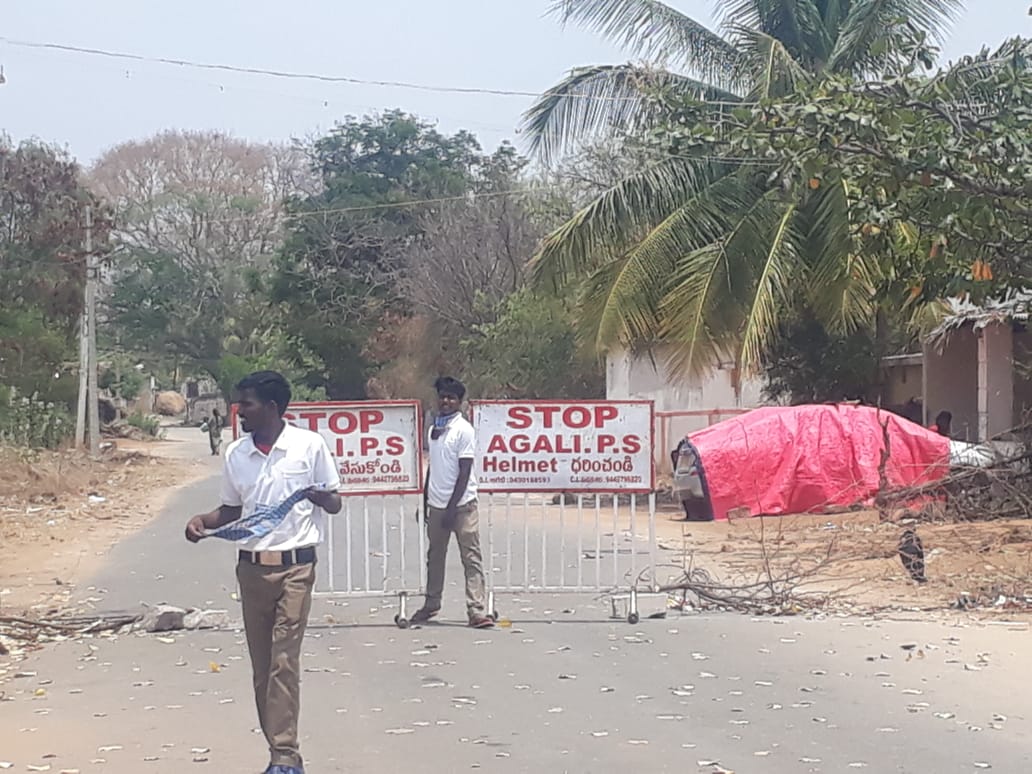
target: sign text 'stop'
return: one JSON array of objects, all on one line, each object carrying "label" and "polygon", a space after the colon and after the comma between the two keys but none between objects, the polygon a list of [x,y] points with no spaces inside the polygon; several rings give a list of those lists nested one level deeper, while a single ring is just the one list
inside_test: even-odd
[{"label": "sign text 'stop'", "polygon": [[573,402],[537,401],[515,402],[490,401],[474,403],[473,418],[477,436],[476,472],[481,491],[622,492],[647,492],[652,490],[654,481],[652,446],[653,410],[651,402],[629,401],[595,401]]},{"label": "sign text 'stop'", "polygon": [[[345,495],[370,494],[402,494],[419,492],[421,488],[420,408],[417,401],[364,402],[347,402],[294,403],[289,406],[284,418],[293,425],[319,433],[326,441],[337,462],[341,479],[341,493]],[[237,419],[234,410],[234,436],[238,436]]]}]

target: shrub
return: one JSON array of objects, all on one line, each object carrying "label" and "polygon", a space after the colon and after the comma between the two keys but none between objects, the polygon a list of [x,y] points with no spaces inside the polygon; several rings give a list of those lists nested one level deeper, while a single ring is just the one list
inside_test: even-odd
[{"label": "shrub", "polygon": [[0,385],[0,442],[17,447],[38,449],[43,448],[52,449],[57,447],[74,433],[74,422],[64,406],[52,402],[40,400],[35,392],[32,396],[18,396],[17,391],[13,388]]},{"label": "shrub", "polygon": [[126,418],[127,423],[153,437],[158,438],[162,437],[163,433],[159,418],[153,415],[144,414],[139,411],[130,415]]}]

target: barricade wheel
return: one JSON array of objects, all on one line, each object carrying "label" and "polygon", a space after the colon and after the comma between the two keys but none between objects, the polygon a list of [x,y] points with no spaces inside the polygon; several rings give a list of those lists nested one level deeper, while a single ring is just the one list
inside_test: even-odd
[{"label": "barricade wheel", "polygon": [[494,611],[490,613],[488,617],[492,619],[493,621],[498,622],[498,621],[500,617],[498,611]]},{"label": "barricade wheel", "polygon": [[394,620],[399,629],[405,629],[409,628],[410,624],[409,619],[405,618],[395,614]]},{"label": "barricade wheel", "polygon": [[633,612],[629,614],[627,619],[629,624],[634,625],[638,624],[640,619],[638,612]]}]

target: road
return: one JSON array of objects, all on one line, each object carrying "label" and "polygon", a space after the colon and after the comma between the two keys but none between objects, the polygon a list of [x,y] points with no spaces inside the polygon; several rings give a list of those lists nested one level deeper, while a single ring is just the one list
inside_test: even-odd
[{"label": "road", "polygon": [[[432,774],[480,769],[492,772],[762,772],[766,774],[854,772],[941,774],[993,771],[1015,774],[1032,770],[1032,700],[1023,688],[1031,635],[1026,628],[961,622],[895,622],[854,619],[756,619],[734,614],[691,615],[629,623],[608,618],[609,605],[588,595],[499,595],[499,607],[513,626],[476,632],[462,626],[461,568],[453,554],[443,622],[403,631],[393,625],[395,599],[318,599],[305,645],[303,748],[310,773],[415,770]],[[12,770],[91,771],[131,774],[180,771],[261,772],[267,760],[255,721],[243,633],[238,629],[168,635],[131,635],[58,643],[19,666],[26,674],[0,687],[0,761],[11,762]],[[231,547],[209,541],[193,547],[181,539],[184,520],[215,502],[216,478],[177,493],[158,520],[116,546],[104,571],[81,593],[102,610],[123,609],[145,602],[228,609],[237,622]]]}]

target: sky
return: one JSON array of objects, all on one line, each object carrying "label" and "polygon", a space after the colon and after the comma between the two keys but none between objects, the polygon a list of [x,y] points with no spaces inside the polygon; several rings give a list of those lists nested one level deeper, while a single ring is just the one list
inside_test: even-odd
[{"label": "sky", "polygon": [[[178,0],[172,4],[129,0],[7,0],[0,21],[0,38],[35,43],[52,43],[181,60],[375,80],[541,93],[577,65],[626,62],[630,57],[590,32],[563,27],[547,13],[551,0]],[[22,47],[0,40],[0,61],[6,81],[0,88],[0,130],[17,140],[37,138],[60,145],[86,165],[115,144],[169,129],[215,129],[253,140],[287,141],[326,132],[342,117],[399,108],[436,122],[442,131],[471,130],[488,150],[507,138],[519,144],[520,116],[532,102],[532,97],[442,93],[394,87],[302,81],[105,58],[76,53]],[[943,58],[952,59],[1016,35],[1032,36],[1031,0],[968,0],[968,8],[943,48]],[[714,0],[673,0],[672,6],[711,25]]]}]

